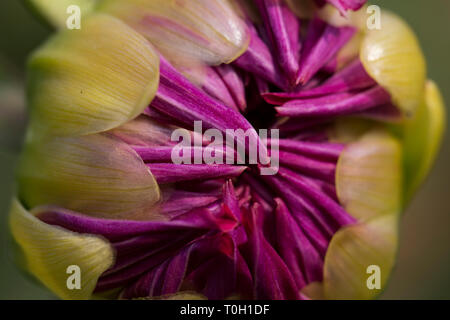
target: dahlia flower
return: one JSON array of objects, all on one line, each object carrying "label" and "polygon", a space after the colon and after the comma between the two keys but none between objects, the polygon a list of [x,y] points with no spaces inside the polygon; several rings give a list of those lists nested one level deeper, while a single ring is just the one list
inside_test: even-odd
[{"label": "dahlia flower", "polygon": [[[386,10],[381,13],[382,29],[369,31],[364,0],[234,0],[84,0],[56,1],[30,0],[43,17],[60,30],[30,57],[28,65],[28,99],[30,123],[17,173],[18,189],[10,211],[10,229],[19,249],[21,266],[62,299],[114,298],[303,299],[369,299],[379,296],[395,263],[400,216],[431,167],[438,150],[444,127],[443,103],[437,86],[427,78],[424,58],[415,35],[402,19]],[[66,29],[66,6],[78,3],[82,14],[81,29]],[[192,149],[181,149],[184,161],[174,162],[173,156],[180,143],[172,138],[174,132],[197,142]],[[74,290],[67,283],[69,266],[78,266],[81,272],[80,286]],[[370,270],[375,266],[380,272],[379,285],[369,286]],[[249,162],[252,141],[262,156]],[[206,154],[221,161],[197,161]],[[258,135],[256,129],[270,129],[270,135]],[[219,139],[220,134],[232,140],[231,152],[229,143]],[[230,129],[247,134],[231,136]]]}]

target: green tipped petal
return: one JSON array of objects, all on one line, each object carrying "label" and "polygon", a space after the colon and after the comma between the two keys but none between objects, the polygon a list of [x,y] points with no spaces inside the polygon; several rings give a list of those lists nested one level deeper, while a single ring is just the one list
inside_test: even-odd
[{"label": "green tipped petal", "polygon": [[338,197],[341,203],[349,214],[361,221],[367,220],[381,215],[392,214],[397,214],[401,211],[402,199],[402,154],[400,142],[390,135],[380,130],[381,131],[372,131],[364,135],[358,140],[348,146],[343,152],[338,162],[336,173],[336,185]]},{"label": "green tipped petal", "polygon": [[241,55],[247,48],[249,41],[249,36],[245,25],[235,12],[228,1],[220,0],[200,0],[178,1],[156,0],[149,1],[145,0],[106,0],[100,3],[98,10],[112,15],[121,19],[141,33],[168,59],[177,66],[198,61],[212,65],[218,65],[222,63],[229,63]]},{"label": "green tipped petal", "polygon": [[398,236],[398,215],[385,215],[370,220],[364,223],[343,228],[335,234],[331,242],[326,255],[324,265],[323,293],[326,299],[372,299],[377,297],[383,290],[393,267],[397,250]]},{"label": "green tipped petal", "polygon": [[105,15],[93,15],[83,22],[81,30],[63,30],[30,57],[29,65],[28,97],[34,129],[46,130],[59,135],[81,135],[105,131],[118,126],[138,116],[148,105],[155,95],[159,82],[159,58],[152,47],[144,38],[118,19]]},{"label": "green tipped petal", "polygon": [[98,217],[136,219],[150,219],[154,217],[151,209],[160,198],[159,188],[152,174],[139,156],[128,145],[106,135],[97,134],[89,136],[73,137],[33,138],[27,144],[19,168],[19,190],[21,198],[27,206],[32,208],[41,205],[55,205],[86,214]]},{"label": "green tipped petal", "polygon": [[446,123],[445,106],[438,87],[433,81],[428,81],[426,85],[425,100],[419,108],[417,113],[413,119],[405,124],[404,140],[405,156],[405,174],[406,204],[411,198],[428,174],[434,162],[440,147],[445,129]]},{"label": "green tipped petal", "polygon": [[81,18],[88,14],[93,10],[97,0],[26,0],[27,5],[28,4],[39,14],[55,28],[62,28],[66,27],[67,21],[70,17],[71,11],[68,12],[68,8],[74,5],[80,7]]},{"label": "green tipped petal", "polygon": [[410,115],[414,113],[422,100],[426,77],[426,66],[424,56],[415,35],[408,25],[399,17],[387,11],[382,11],[381,16],[381,30],[372,30],[368,31],[362,43],[360,55],[361,60],[367,71],[373,78],[391,94],[394,102],[405,114]]},{"label": "green tipped petal", "polygon": [[[109,242],[99,237],[89,235],[79,234],[57,227],[45,224],[27,211],[23,207],[18,201],[14,200],[11,208],[9,221],[12,234],[22,251],[26,269],[62,299],[89,299],[94,291],[98,278],[114,263],[114,252]],[[69,290],[68,284],[71,273],[67,271],[70,266],[78,266],[80,273],[80,289]]]}]

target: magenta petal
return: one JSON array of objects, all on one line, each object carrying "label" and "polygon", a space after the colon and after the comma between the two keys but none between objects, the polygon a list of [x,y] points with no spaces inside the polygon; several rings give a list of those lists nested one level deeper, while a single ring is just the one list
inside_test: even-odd
[{"label": "magenta petal", "polygon": [[310,185],[305,179],[289,170],[285,169],[280,169],[280,174],[281,178],[287,181],[291,185],[304,193],[309,198],[314,201],[315,205],[320,206],[332,220],[340,227],[352,224],[357,221],[351,216],[335,201],[331,198],[320,192]]},{"label": "magenta petal", "polygon": [[331,77],[320,86],[310,90],[299,93],[301,97],[308,97],[331,94],[333,93],[344,92],[368,88],[377,84],[367,73],[359,58]]},{"label": "magenta petal", "polygon": [[185,248],[161,264],[147,272],[144,276],[140,277],[134,284],[126,288],[122,293],[122,297],[126,299],[140,297],[157,297],[170,294],[173,294],[179,291],[183,281],[192,247],[190,246]]},{"label": "magenta petal", "polygon": [[190,216],[186,219],[182,220],[166,221],[142,221],[120,220],[113,220],[93,218],[69,211],[64,209],[55,208],[46,209],[36,215],[39,219],[46,223],[59,226],[75,232],[82,233],[97,234],[103,236],[109,240],[114,241],[150,233],[160,234],[162,232],[169,232],[174,230],[209,229],[217,229],[216,219],[210,215],[204,213]]},{"label": "magenta petal", "polygon": [[[336,143],[319,143],[304,141],[299,141],[288,139],[280,139],[278,142],[280,149],[283,150],[310,157],[320,160],[333,161],[336,163],[343,150],[345,147],[345,145]],[[268,140],[268,146],[271,146],[271,140]]]},{"label": "magenta petal", "polygon": [[192,260],[188,275],[186,280],[192,283],[196,291],[200,292],[204,295],[213,300],[222,300],[227,298],[236,292],[237,284],[237,255],[238,253],[236,245],[232,237],[228,234],[217,234],[217,235],[203,238],[195,244],[195,251],[192,256]]},{"label": "magenta petal", "polygon": [[292,186],[285,181],[276,176],[266,176],[265,178],[268,184],[275,188],[280,197],[285,201],[293,217],[305,233],[309,240],[320,254],[325,254],[329,241],[336,229],[335,223],[330,221],[330,217],[326,216],[316,207],[312,203],[312,202]]},{"label": "magenta petal", "polygon": [[241,111],[241,106],[238,105],[234,96],[234,94],[230,89],[229,85],[225,82],[220,73],[214,68],[209,67],[204,69],[206,69],[206,73],[205,78],[201,86],[203,90],[207,93],[212,97],[220,101],[227,106],[237,111]]},{"label": "magenta petal", "polygon": [[303,98],[308,98],[315,97],[356,90],[365,89],[376,85],[376,83],[366,72],[359,59],[358,59],[347,66],[320,85],[312,89],[302,91],[294,93],[270,93],[264,94],[264,99],[269,103],[276,105],[283,104],[288,101]]},{"label": "magenta petal", "polygon": [[304,233],[292,217],[288,209],[282,200],[276,198],[277,204],[276,213],[277,247],[279,252],[292,274],[299,288],[301,288],[311,282],[322,280],[323,257],[320,256],[305,236]]},{"label": "magenta petal", "polygon": [[280,162],[281,165],[293,169],[297,172],[310,176],[322,179],[327,182],[334,183],[335,175],[335,164],[333,163],[315,160],[301,155],[290,152],[281,151],[279,152]]},{"label": "magenta petal", "polygon": [[227,165],[180,165],[169,163],[153,163],[147,165],[150,169],[153,175],[159,184],[175,183],[175,182],[195,180],[201,180],[217,178],[231,178],[239,176],[242,172],[246,170],[247,167]]},{"label": "magenta petal", "polygon": [[143,236],[127,240],[113,245],[116,250],[116,262],[113,268],[104,273],[97,284],[96,291],[103,291],[123,286],[131,283],[150,270],[160,265],[177,254],[184,246],[202,235],[201,233],[169,233],[163,232],[159,237],[151,236]]},{"label": "magenta petal", "polygon": [[[156,96],[151,105],[161,113],[182,122],[189,128],[193,128],[195,121],[202,121],[202,127],[205,129],[218,129],[227,136],[230,134],[226,130],[238,130],[249,131],[252,140],[255,141],[261,150],[267,150],[261,142],[257,133],[243,115],[218,102],[210,97],[192,84],[174,68],[161,56],[160,73],[160,85]],[[245,141],[245,137],[240,136],[237,140],[237,144],[247,149],[248,145]],[[226,113],[227,117],[222,116]],[[261,159],[265,161],[268,159]]]},{"label": "magenta petal", "polygon": [[319,71],[321,72],[329,74],[333,74],[337,71],[338,65],[338,60],[336,56],[332,58],[322,67],[323,68]]},{"label": "magenta petal", "polygon": [[300,21],[282,0],[256,0],[256,1],[265,24],[266,31],[275,50],[280,68],[286,75],[290,84],[295,84],[299,68],[299,57],[301,45],[300,40]]},{"label": "magenta petal", "polygon": [[208,193],[202,192],[192,192],[181,190],[176,190],[172,192],[167,192],[170,194],[163,201],[163,202],[160,206],[160,210],[162,215],[166,215],[172,218],[177,217],[194,209],[208,206],[216,201],[220,198],[220,192],[216,192],[215,189]]},{"label": "magenta petal", "polygon": [[268,187],[261,181],[257,179],[251,174],[244,173],[242,177],[246,183],[250,186],[254,197],[258,197],[258,202],[262,205],[264,209],[271,211],[274,207],[275,203],[274,202],[273,195],[270,191]]},{"label": "magenta petal", "polygon": [[299,289],[290,271],[282,259],[265,238],[256,222],[257,217],[261,217],[261,207],[255,206],[247,215],[247,232],[249,235],[249,241],[246,246],[249,257],[248,262],[253,278],[254,299],[261,300],[300,300]]},{"label": "magenta petal", "polygon": [[224,204],[230,211],[230,213],[234,215],[237,219],[241,219],[241,214],[239,206],[239,203],[236,197],[235,191],[232,183],[230,179],[225,183],[223,191],[224,197],[223,202],[224,200]]},{"label": "magenta petal", "polygon": [[268,47],[258,35],[254,27],[249,27],[251,37],[249,46],[246,52],[233,62],[236,66],[261,78],[275,85],[280,88],[285,88],[286,84],[282,77],[280,72]]},{"label": "magenta petal", "polygon": [[203,159],[197,159],[197,156],[198,155],[203,155],[205,150],[208,150],[209,154],[213,157],[217,157],[222,159],[225,163],[228,157],[225,147],[215,147],[211,146],[206,149],[206,147],[187,147],[180,150],[176,149],[172,146],[152,147],[143,147],[137,146],[133,148],[138,154],[144,162],[151,163],[173,163],[173,158],[172,158],[174,151],[178,151],[178,155],[181,157],[185,153],[190,156],[188,157],[193,164],[197,160],[202,162],[203,164]]},{"label": "magenta petal", "polygon": [[236,69],[229,65],[222,65],[216,68],[216,72],[218,73],[228,89],[229,92],[233,99],[235,104],[241,112],[245,111],[247,106],[245,91],[245,86],[242,80],[242,78],[238,73]]}]

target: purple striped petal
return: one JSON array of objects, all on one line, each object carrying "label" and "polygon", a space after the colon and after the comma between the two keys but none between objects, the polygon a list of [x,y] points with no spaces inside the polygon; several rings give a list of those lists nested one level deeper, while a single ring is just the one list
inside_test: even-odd
[{"label": "purple striped petal", "polygon": [[318,178],[330,183],[334,183],[335,175],[335,163],[325,162],[316,160],[293,153],[284,151],[279,151],[280,164],[284,166],[295,170],[295,171],[309,176]]},{"label": "purple striped petal", "polygon": [[219,234],[212,237],[208,237],[203,239],[196,244],[195,251],[192,256],[192,260],[189,273],[186,280],[192,283],[196,290],[213,300],[222,300],[227,298],[236,292],[238,272],[237,265],[237,248],[233,238],[228,234]]},{"label": "purple striped petal", "polygon": [[[193,85],[176,70],[163,58],[161,58],[160,71],[160,85],[156,96],[151,105],[160,112],[180,121],[190,128],[194,126],[194,121],[202,121],[202,125],[206,129],[214,128],[219,130],[227,136],[230,134],[227,130],[241,130],[250,132],[250,137],[258,146],[263,152],[261,161],[268,162],[268,158],[264,157],[266,148],[261,142],[256,132],[244,116],[211,98]],[[232,138],[237,140],[237,144],[243,147],[246,151],[248,146],[244,136],[233,136]],[[222,117],[225,113],[228,117]]]},{"label": "purple striped petal", "polygon": [[292,217],[287,207],[281,199],[276,199],[277,205],[275,214],[276,218],[277,247],[279,252],[292,274],[299,288],[303,287],[308,283],[322,280],[323,257],[321,257],[304,234],[304,231],[300,228]]},{"label": "purple striped petal", "polygon": [[227,165],[180,165],[169,163],[154,163],[150,164],[147,164],[158,183],[163,184],[173,183],[182,181],[199,180],[218,178],[233,178],[239,176],[242,172],[246,170],[247,167]]},{"label": "purple striped petal", "polygon": [[171,294],[178,292],[183,282],[188,262],[192,247],[187,247],[182,250],[169,259],[148,272],[132,285],[126,288],[122,294],[122,297],[126,299],[137,297],[156,297]]},{"label": "purple striped petal", "polygon": [[274,187],[278,194],[286,203],[294,218],[305,233],[311,243],[320,254],[324,255],[328,246],[329,241],[336,228],[330,220],[330,218],[323,215],[318,208],[312,205],[311,201],[294,188],[277,176],[264,176],[265,180],[270,186]]},{"label": "purple striped petal", "polygon": [[173,191],[167,191],[165,195],[163,192],[164,198],[158,209],[162,215],[166,215],[171,218],[175,218],[192,210],[198,208],[205,207],[219,200],[220,196],[220,190],[213,190],[209,193],[203,192],[192,192],[181,190],[175,190]]},{"label": "purple striped petal", "polygon": [[218,228],[215,218],[210,215],[203,212],[183,217],[183,219],[171,221],[142,221],[120,220],[114,220],[91,218],[68,210],[57,208],[47,208],[43,207],[36,210],[36,216],[42,221],[49,224],[56,225],[75,232],[101,235],[112,241],[116,241],[125,238],[147,234],[160,235],[164,233],[175,231],[179,232],[183,230],[196,230]]},{"label": "purple striped petal", "polygon": [[275,50],[280,68],[286,74],[289,84],[294,85],[296,81],[299,68],[299,57],[301,45],[300,40],[300,21],[292,11],[288,7],[283,0],[255,0],[264,22],[266,31],[269,36],[270,41]]},{"label": "purple striped petal", "polygon": [[322,84],[312,89],[307,90],[294,93],[268,93],[263,95],[265,100],[269,103],[279,105],[291,100],[302,98],[308,98],[321,96],[364,89],[374,86],[376,83],[366,72],[359,59],[353,62],[331,77]]},{"label": "purple striped petal", "polygon": [[280,88],[288,87],[281,76],[281,74],[268,47],[258,35],[254,27],[250,27],[250,43],[247,51],[233,62],[234,65],[263,79],[275,85]]},{"label": "purple striped petal", "polygon": [[[199,83],[200,88],[209,95],[214,98],[236,111],[240,111],[240,107],[236,102],[235,98],[227,83],[226,84],[224,80],[221,75],[216,68],[210,67],[201,67],[199,71],[200,75],[197,75],[198,79],[194,79],[194,81]],[[192,71],[189,77],[192,81]]]},{"label": "purple striped petal", "polygon": [[[287,139],[280,139],[278,142],[280,149],[306,156],[315,158],[320,160],[337,161],[339,157],[345,146],[346,145],[334,143],[315,143],[303,141],[299,141]],[[271,140],[268,140],[268,146],[271,146]]]},{"label": "purple striped petal", "polygon": [[239,75],[237,70],[233,67],[229,65],[220,65],[222,66],[216,67],[216,71],[220,76],[222,80],[225,84],[229,91],[229,92],[233,99],[235,104],[242,113],[246,110],[247,104],[245,93],[245,86],[243,82],[242,77]]},{"label": "purple striped petal", "polygon": [[180,150],[176,149],[172,146],[166,147],[145,147],[135,146],[134,149],[142,159],[144,162],[153,163],[173,163],[173,158],[172,158],[174,151],[179,151],[179,155],[180,157],[184,156],[184,152],[188,154],[191,161],[191,163],[196,163],[196,160],[202,162],[198,164],[203,164],[203,160],[202,156],[206,150],[211,157],[216,157],[222,159],[224,164],[228,159],[233,160],[238,156],[236,154],[232,155],[228,155],[227,150],[223,147],[217,147],[213,146],[209,147],[187,147]]},{"label": "purple striped petal", "polygon": [[347,115],[352,113],[364,111],[374,107],[390,103],[391,98],[388,92],[380,86],[376,86],[358,94],[344,93],[340,93],[333,95],[317,98],[299,100],[295,100],[288,102],[281,107],[276,108],[279,115],[297,117],[318,117],[325,116],[327,117],[341,115]]},{"label": "purple striped petal", "polygon": [[338,223],[340,227],[355,223],[355,219],[353,218],[336,202],[322,193],[318,192],[315,188],[313,188],[309,185],[305,179],[289,170],[285,169],[280,169],[280,177],[299,190],[303,191],[305,195],[309,197],[320,207],[325,210],[330,217],[337,223]]}]

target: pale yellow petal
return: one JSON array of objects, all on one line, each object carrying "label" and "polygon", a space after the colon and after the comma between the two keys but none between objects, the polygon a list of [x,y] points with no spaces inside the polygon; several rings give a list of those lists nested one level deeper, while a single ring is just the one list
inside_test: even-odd
[{"label": "pale yellow petal", "polygon": [[441,145],[446,125],[446,113],[443,99],[438,87],[434,82],[430,80],[426,83],[425,101],[421,104],[415,117],[406,123],[404,135],[405,163],[405,177],[406,201],[409,202],[414,193],[422,183],[430,171],[438,153]]},{"label": "pale yellow petal", "polygon": [[384,10],[381,13],[381,29],[368,30],[361,46],[360,58],[369,75],[373,78],[391,94],[394,103],[407,115],[413,115],[422,100],[425,86],[426,70],[425,59],[417,39],[415,35],[406,22],[396,15]]},{"label": "pale yellow petal", "polygon": [[[22,251],[26,269],[62,299],[89,299],[94,291],[98,278],[114,263],[114,252],[109,242],[99,237],[71,232],[62,228],[49,225],[41,221],[28,212],[18,201],[14,199],[10,213],[9,222],[12,234]],[[76,281],[69,278],[76,273],[70,270],[69,266],[78,266],[80,273],[80,288],[73,287]]]},{"label": "pale yellow petal", "polygon": [[326,299],[372,299],[377,297],[385,287],[394,264],[397,250],[398,236],[398,215],[385,215],[360,224],[346,227],[337,232],[332,239],[325,258],[323,288]]},{"label": "pale yellow petal", "polygon": [[54,205],[97,217],[135,219],[151,219],[155,216],[151,210],[160,197],[159,188],[152,174],[139,156],[128,145],[114,138],[101,134],[87,136],[75,137],[32,137],[27,144],[19,166],[18,174],[19,182],[19,192],[26,205],[32,208],[41,205]]},{"label": "pale yellow petal", "polygon": [[138,116],[149,104],[155,95],[159,82],[159,57],[146,39],[118,19],[103,15],[93,15],[83,22],[81,30],[62,30],[34,54],[29,61],[28,96],[33,128],[41,131],[46,130],[59,135],[80,135],[101,132],[114,128]]},{"label": "pale yellow petal", "polygon": [[389,214],[397,214],[401,211],[403,190],[402,185],[403,181],[402,166],[402,155],[401,144],[397,139],[382,130],[370,132],[364,135],[358,140],[348,145],[341,155],[336,168],[336,187],[339,201],[349,214],[361,221],[373,218],[377,216]]}]

